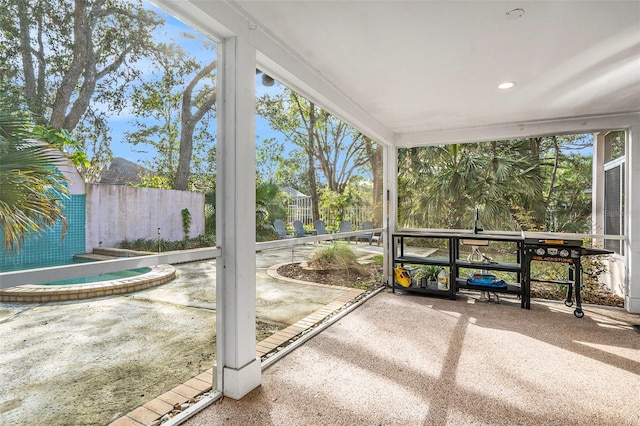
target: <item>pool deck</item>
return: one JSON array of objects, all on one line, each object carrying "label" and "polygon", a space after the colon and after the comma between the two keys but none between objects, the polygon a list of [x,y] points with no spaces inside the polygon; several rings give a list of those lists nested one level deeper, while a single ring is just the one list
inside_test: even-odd
[{"label": "pool deck", "polygon": [[[60,425],[79,422],[98,424],[149,424],[194,402],[211,389],[215,382],[216,278],[216,261],[204,261],[175,265],[177,277],[171,282],[141,291],[91,299],[51,303],[0,303],[0,339],[9,349],[0,364],[0,375],[4,377],[0,389],[0,424],[39,424]],[[302,284],[273,276],[272,272],[279,264],[307,260],[321,245],[309,244],[292,249],[266,250],[256,254],[256,333],[260,336],[256,344],[256,356],[272,364],[276,353],[295,347],[321,324],[330,320],[361,297],[361,290],[306,283]],[[362,245],[355,247],[364,255],[375,253],[379,248]],[[49,360],[38,364],[27,360]]]}]

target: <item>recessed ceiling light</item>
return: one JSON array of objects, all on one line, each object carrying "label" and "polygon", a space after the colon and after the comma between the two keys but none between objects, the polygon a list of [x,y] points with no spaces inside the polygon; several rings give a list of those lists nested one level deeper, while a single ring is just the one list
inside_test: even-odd
[{"label": "recessed ceiling light", "polygon": [[507,19],[512,20],[518,19],[522,17],[525,13],[525,10],[521,8],[516,8],[509,11],[505,14]]},{"label": "recessed ceiling light", "polygon": [[516,84],[516,83],[512,81],[507,81],[509,82],[504,82],[498,85],[498,88],[501,89],[508,89],[513,88]]}]

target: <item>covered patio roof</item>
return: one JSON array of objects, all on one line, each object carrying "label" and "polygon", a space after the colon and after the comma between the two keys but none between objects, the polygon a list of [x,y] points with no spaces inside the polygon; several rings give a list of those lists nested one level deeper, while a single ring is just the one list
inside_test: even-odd
[{"label": "covered patio roof", "polygon": [[[397,229],[397,148],[404,147],[622,129],[626,131],[625,164],[625,188],[639,180],[640,149],[636,146],[640,136],[640,3],[636,1],[527,1],[523,2],[341,1],[257,1],[155,0],[159,5],[188,24],[218,41],[217,170],[217,242],[221,250],[217,279],[217,389],[225,395],[238,400],[261,383],[260,363],[255,357],[255,266],[246,261],[255,257],[255,191],[237,191],[255,186],[255,175],[245,172],[255,166],[255,69],[259,69],[303,95],[384,146],[384,189],[389,201],[384,207],[385,230],[389,235]],[[624,202],[626,295],[625,308],[630,312],[640,312],[640,285],[631,286],[638,273],[632,261],[640,256],[639,198],[627,189]],[[510,89],[498,89],[499,84],[510,81],[516,84]],[[385,249],[388,281],[390,260],[388,245]]]},{"label": "covered patio roof", "polygon": [[[538,124],[565,119],[587,119],[640,111],[640,5],[638,1],[523,1],[224,1],[203,1],[175,2],[160,0],[173,12],[206,33],[219,37],[231,33],[248,33],[257,49],[258,66],[278,80],[302,93],[381,143],[399,146],[415,146],[433,143],[469,141],[472,134],[481,139],[500,126],[512,129],[513,137],[548,132]],[[497,89],[503,82],[515,82],[512,89]],[[593,130],[588,122],[582,125],[586,131]]]}]

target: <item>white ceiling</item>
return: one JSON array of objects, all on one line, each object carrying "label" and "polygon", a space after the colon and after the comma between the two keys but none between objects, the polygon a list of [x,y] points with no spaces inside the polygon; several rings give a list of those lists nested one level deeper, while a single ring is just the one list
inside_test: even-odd
[{"label": "white ceiling", "polygon": [[[640,1],[239,1],[229,1],[231,5],[271,39],[333,88],[394,138],[420,133],[566,118],[596,116],[640,111]],[[496,88],[503,81],[514,81],[518,84],[508,91]],[[511,19],[506,13],[515,8],[524,9],[524,15]],[[324,106],[330,110],[340,104],[328,95]],[[203,12],[208,10],[207,2],[192,0]]]}]

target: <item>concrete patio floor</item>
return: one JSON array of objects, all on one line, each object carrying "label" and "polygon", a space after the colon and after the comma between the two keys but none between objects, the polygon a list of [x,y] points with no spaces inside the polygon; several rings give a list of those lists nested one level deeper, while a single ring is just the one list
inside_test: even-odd
[{"label": "concrete patio floor", "polygon": [[[503,296],[500,304],[477,303],[478,294],[461,294],[456,301],[383,291],[264,371],[263,384],[240,401],[224,398],[185,422],[189,425],[301,425],[386,424],[409,425],[557,424],[640,425],[640,334],[631,325],[640,323],[640,317],[618,309],[583,305],[585,317],[578,320],[564,304],[534,300],[530,311],[520,309],[518,300]],[[133,395],[128,409],[147,403],[162,392],[194,376],[213,363],[215,352],[215,268],[210,261],[183,266],[179,279],[159,287],[127,295],[86,301],[30,305],[0,304],[0,343],[3,355],[0,361],[0,424],[105,424],[116,419],[126,420],[127,409],[111,401],[124,392]],[[257,253],[257,320],[278,330],[343,297],[346,290],[283,282],[268,276],[267,269],[275,264],[307,259],[317,247],[308,245],[288,249]],[[358,250],[377,251],[377,247],[358,246]]]},{"label": "concrete patio floor", "polygon": [[382,292],[264,371],[261,386],[239,401],[223,398],[185,422],[189,426],[232,425],[632,425],[640,425],[640,334],[631,325],[640,323],[640,316],[630,314],[621,309],[583,305],[585,317],[578,320],[564,304],[534,300],[531,311],[520,309],[518,300],[503,297],[500,304],[477,303],[477,295],[458,297],[456,301],[397,293]]}]

